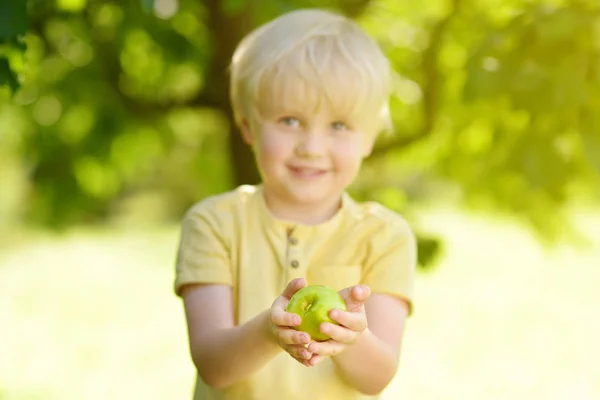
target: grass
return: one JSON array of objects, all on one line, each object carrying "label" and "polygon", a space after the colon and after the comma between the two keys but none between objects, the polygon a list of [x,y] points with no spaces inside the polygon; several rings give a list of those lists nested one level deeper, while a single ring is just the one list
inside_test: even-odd
[{"label": "grass", "polygon": [[[446,252],[435,272],[419,274],[415,314],[409,321],[403,349],[401,371],[385,393],[384,399],[487,399],[583,400],[600,398],[600,371],[597,367],[600,320],[598,316],[600,269],[600,215],[593,213],[577,215],[578,223],[589,235],[593,246],[579,250],[563,246],[544,251],[525,230],[506,222],[442,211],[425,215],[425,226],[446,236]],[[138,399],[189,399],[194,375],[188,356],[181,302],[172,294],[173,262],[178,236],[177,229],[109,232],[79,231],[60,238],[37,235],[0,248],[0,400]]]}]

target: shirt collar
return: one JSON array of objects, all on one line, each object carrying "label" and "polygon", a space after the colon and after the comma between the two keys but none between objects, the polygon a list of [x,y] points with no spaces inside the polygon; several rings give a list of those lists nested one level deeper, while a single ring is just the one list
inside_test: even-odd
[{"label": "shirt collar", "polygon": [[293,232],[293,235],[299,239],[301,239],[318,234],[327,234],[332,232],[340,223],[351,207],[353,202],[347,192],[343,192],[341,198],[341,206],[331,218],[324,222],[314,225],[310,225],[299,223],[292,221],[278,218],[272,214],[267,205],[265,200],[262,185],[256,185],[255,200],[258,203],[259,211],[262,221],[269,230],[279,234],[284,233]]}]

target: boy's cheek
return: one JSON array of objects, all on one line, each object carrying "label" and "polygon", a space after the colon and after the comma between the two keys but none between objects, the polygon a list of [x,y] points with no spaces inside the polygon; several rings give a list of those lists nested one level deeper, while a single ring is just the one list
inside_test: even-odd
[{"label": "boy's cheek", "polygon": [[270,138],[271,140],[268,140],[269,138],[265,138],[266,140],[262,140],[259,146],[261,154],[266,158],[273,160],[285,159],[286,156],[291,152],[290,145],[284,141],[280,139]]},{"label": "boy's cheek", "polygon": [[276,143],[263,143],[255,147],[255,153],[257,164],[259,165],[260,169],[266,172],[271,172],[280,168],[286,161],[289,156],[286,149]]}]

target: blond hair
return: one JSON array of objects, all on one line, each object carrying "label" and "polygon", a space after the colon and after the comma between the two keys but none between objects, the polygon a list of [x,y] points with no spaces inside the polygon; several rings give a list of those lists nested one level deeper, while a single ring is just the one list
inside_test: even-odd
[{"label": "blond hair", "polygon": [[241,41],[233,56],[231,66],[231,88],[230,95],[236,123],[240,125],[246,121],[252,123],[263,116],[265,111],[274,107],[306,110],[311,106],[313,111],[325,102],[343,118],[349,118],[361,123],[366,129],[377,133],[388,124],[388,105],[391,83],[391,70],[389,62],[375,41],[366,35],[355,22],[343,16],[327,11],[312,9],[302,9],[285,14],[254,30]]}]

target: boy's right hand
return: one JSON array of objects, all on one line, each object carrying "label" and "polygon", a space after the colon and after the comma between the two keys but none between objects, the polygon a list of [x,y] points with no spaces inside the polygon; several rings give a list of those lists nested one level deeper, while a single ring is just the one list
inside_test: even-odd
[{"label": "boy's right hand", "polygon": [[286,312],[286,308],[292,296],[300,289],[306,286],[306,281],[302,278],[298,278],[289,282],[282,294],[275,300],[271,308],[270,317],[273,332],[276,340],[281,347],[295,359],[304,365],[309,365],[305,362],[312,357],[312,353],[305,346],[311,342],[310,335],[304,332],[298,331],[291,327],[300,325],[301,320],[299,316],[292,313]]}]

